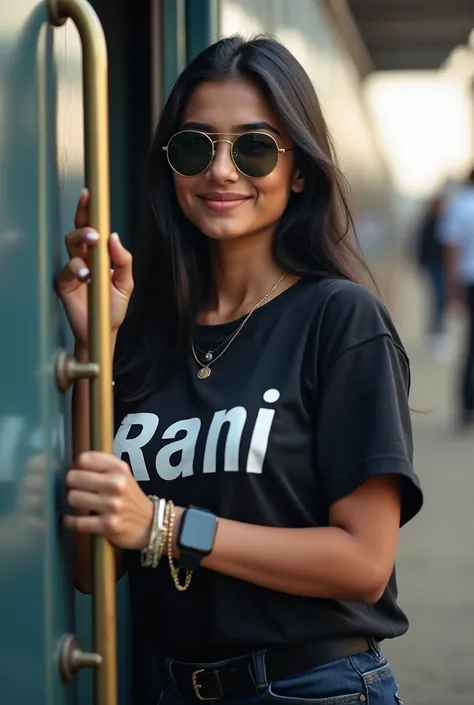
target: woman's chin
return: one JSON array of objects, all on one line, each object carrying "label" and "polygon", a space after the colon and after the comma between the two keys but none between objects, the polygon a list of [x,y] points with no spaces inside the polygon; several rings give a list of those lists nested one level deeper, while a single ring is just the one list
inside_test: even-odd
[{"label": "woman's chin", "polygon": [[213,225],[206,224],[206,226],[200,228],[202,233],[211,240],[220,241],[228,241],[235,240],[250,234],[249,229],[236,226],[236,224],[227,224],[222,223]]}]

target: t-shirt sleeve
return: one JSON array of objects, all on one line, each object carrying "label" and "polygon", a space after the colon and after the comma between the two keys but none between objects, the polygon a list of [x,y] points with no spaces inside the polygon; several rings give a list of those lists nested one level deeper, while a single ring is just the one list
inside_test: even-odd
[{"label": "t-shirt sleeve", "polygon": [[332,340],[332,357],[326,358],[324,369],[320,370],[319,398],[316,425],[316,450],[318,471],[328,505],[356,490],[364,482],[377,476],[400,475],[402,507],[401,526],[410,520],[422,507],[422,494],[419,481],[413,469],[413,446],[411,420],[408,398],[410,382],[409,362],[404,350],[394,337],[396,333],[382,304],[371,295],[357,301],[353,312],[360,318],[358,326],[350,325],[351,316],[350,305],[344,309],[349,323],[339,331],[339,344]]}]

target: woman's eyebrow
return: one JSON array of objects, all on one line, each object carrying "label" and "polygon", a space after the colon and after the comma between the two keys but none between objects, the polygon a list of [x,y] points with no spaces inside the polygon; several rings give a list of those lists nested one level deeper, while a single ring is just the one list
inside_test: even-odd
[{"label": "woman's eyebrow", "polygon": [[181,130],[195,130],[203,132],[210,132],[214,131],[213,126],[206,123],[203,123],[190,121],[185,123],[181,128]]},{"label": "woman's eyebrow", "polygon": [[260,121],[262,122],[257,122],[237,125],[233,125],[232,129],[236,131],[246,132],[256,130],[268,130],[280,136],[282,135],[278,130],[266,121]]},{"label": "woman's eyebrow", "polygon": [[[264,120],[259,122],[249,123],[237,125],[233,125],[231,129],[234,132],[246,132],[258,130],[268,130],[280,136],[282,134],[274,127]],[[183,130],[196,130],[208,133],[225,134],[231,134],[226,132],[219,133],[213,125],[192,121],[188,121],[180,128]]]}]

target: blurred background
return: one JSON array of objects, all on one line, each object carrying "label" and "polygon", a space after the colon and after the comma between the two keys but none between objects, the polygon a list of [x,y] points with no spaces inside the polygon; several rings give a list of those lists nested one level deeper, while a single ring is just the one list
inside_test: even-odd
[{"label": "blurred background", "polygon": [[[95,0],[90,0],[105,30],[109,56],[109,87],[112,226],[129,245],[136,234],[141,195],[141,169],[151,133],[174,79],[190,59],[218,37],[238,32],[247,36],[264,31],[277,37],[297,56],[313,80],[331,131],[341,167],[350,184],[350,200],[361,244],[412,360],[412,403],[417,467],[426,495],[424,512],[402,532],[398,560],[400,602],[412,621],[408,635],[385,647],[401,685],[400,694],[406,705],[473,705],[471,651],[474,644],[474,556],[470,542],[474,537],[474,432],[469,414],[461,403],[461,385],[469,341],[474,338],[474,178],[468,179],[474,167],[474,4],[473,0]],[[52,362],[58,348],[71,343],[50,285],[63,255],[62,237],[71,227],[76,201],[84,182],[83,88],[80,39],[72,21],[53,29],[48,21],[48,3],[35,0],[0,0],[0,429],[0,705],[86,705],[92,702],[90,675],[82,672],[75,687],[62,684],[58,676],[56,646],[63,632],[76,631],[86,645],[90,641],[90,602],[71,589],[69,555],[57,528],[58,474],[67,462],[69,443],[68,397],[57,395]],[[128,675],[126,584],[119,585],[121,705],[132,705]]]}]

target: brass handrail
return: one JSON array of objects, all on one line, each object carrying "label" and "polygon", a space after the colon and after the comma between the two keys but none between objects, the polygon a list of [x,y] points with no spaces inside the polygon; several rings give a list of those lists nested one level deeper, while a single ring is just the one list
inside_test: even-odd
[{"label": "brass handrail", "polygon": [[[48,8],[51,24],[61,27],[69,17],[76,25],[82,44],[83,66],[85,176],[90,195],[89,208],[90,224],[100,235],[99,242],[91,250],[89,296],[89,349],[90,361],[99,365],[99,374],[90,380],[91,449],[113,453],[112,359],[110,325],[110,262],[107,245],[110,234],[108,83],[107,49],[103,29],[95,11],[86,0],[48,0]],[[94,651],[102,657],[102,665],[95,670],[95,705],[117,705],[116,582],[114,548],[104,537],[97,536],[93,541],[93,599]]]}]

